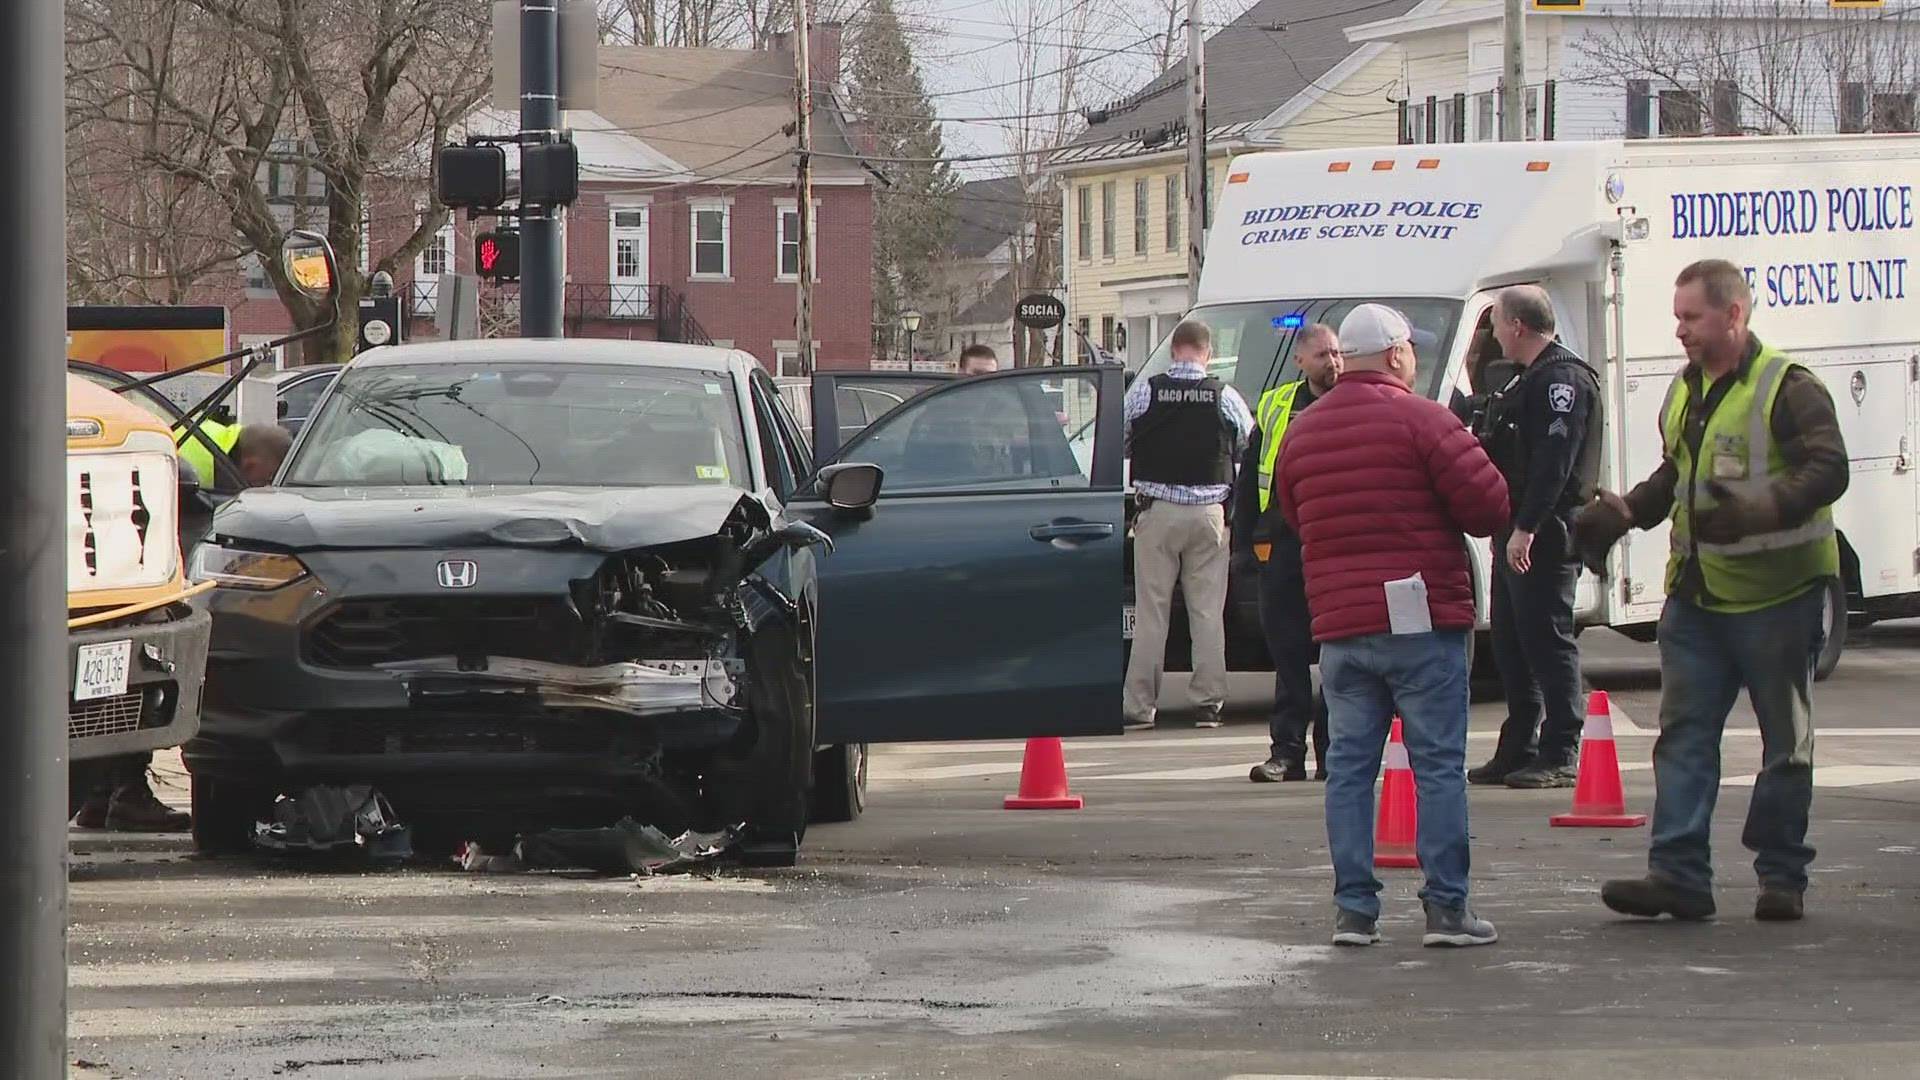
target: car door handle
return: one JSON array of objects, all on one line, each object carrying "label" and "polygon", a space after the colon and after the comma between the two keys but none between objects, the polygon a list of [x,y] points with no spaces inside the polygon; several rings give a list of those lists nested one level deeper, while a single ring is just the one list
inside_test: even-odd
[{"label": "car door handle", "polygon": [[1082,541],[1111,537],[1116,532],[1113,523],[1099,522],[1074,522],[1070,523],[1058,523],[1036,526],[1030,530],[1030,535],[1034,540],[1042,542],[1065,541]]}]

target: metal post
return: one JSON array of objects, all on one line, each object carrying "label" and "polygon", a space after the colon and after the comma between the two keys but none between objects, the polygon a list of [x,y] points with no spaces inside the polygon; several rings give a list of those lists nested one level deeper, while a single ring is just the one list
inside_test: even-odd
[{"label": "metal post", "polygon": [[[520,0],[520,117],[523,140],[540,142],[557,141],[560,134],[558,28],[558,0]],[[564,286],[564,269],[558,207],[528,207],[522,221],[521,337],[557,338],[563,335],[561,300]]]},{"label": "metal post", "polygon": [[1501,90],[1501,141],[1524,141],[1526,137],[1526,59],[1525,0],[1506,0],[1503,23],[1504,45],[1503,68],[1504,72]]},{"label": "metal post", "polygon": [[794,0],[795,31],[794,44],[797,96],[797,116],[796,121],[797,155],[798,276],[796,327],[801,374],[811,376],[815,369],[813,338],[813,224],[811,173],[811,119],[813,108],[810,62],[810,18],[807,0]]},{"label": "metal post", "polygon": [[1204,255],[1206,224],[1206,141],[1203,8],[1200,0],[1188,0],[1187,111],[1187,155],[1186,172],[1188,221],[1188,306],[1196,305]]},{"label": "metal post", "polygon": [[0,973],[10,988],[0,1012],[0,1075],[23,1080],[52,1080],[66,1075],[66,867],[67,747],[65,681],[69,668],[64,630],[65,522],[64,366],[56,358],[65,355],[64,239],[63,6],[55,0],[18,0],[0,6],[0,67],[6,101],[0,136],[9,150],[0,202],[0,227],[11,240],[0,266],[0,293],[9,299],[3,334],[7,355],[32,360],[0,365],[0,400],[9,444],[4,523],[0,525],[0,682],[11,695],[7,722],[0,724],[0,861]]}]

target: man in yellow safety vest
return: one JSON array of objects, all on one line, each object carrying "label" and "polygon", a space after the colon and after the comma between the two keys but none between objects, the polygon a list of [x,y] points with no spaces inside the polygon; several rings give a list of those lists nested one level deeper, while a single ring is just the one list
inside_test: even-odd
[{"label": "man in yellow safety vest", "polygon": [[1234,559],[1240,572],[1258,575],[1260,618],[1276,673],[1269,759],[1251,770],[1250,779],[1255,782],[1305,781],[1306,738],[1311,725],[1318,779],[1324,779],[1328,721],[1325,701],[1313,693],[1310,670],[1315,657],[1298,540],[1281,518],[1273,499],[1274,473],[1282,439],[1291,419],[1332,388],[1343,367],[1337,334],[1329,325],[1313,324],[1299,330],[1293,353],[1302,377],[1264,392],[1255,409],[1255,426],[1236,480],[1233,532]]},{"label": "man in yellow safety vest", "polygon": [[1730,709],[1744,687],[1762,735],[1763,762],[1753,790],[1742,840],[1754,853],[1760,888],[1754,916],[1763,921],[1799,920],[1814,849],[1806,844],[1812,788],[1813,720],[1810,693],[1816,659],[1824,643],[1826,606],[1835,600],[1840,561],[1831,506],[1848,487],[1848,458],[1832,400],[1816,375],[1748,332],[1752,291],[1741,268],[1720,259],[1689,265],[1677,278],[1674,311],[1688,363],[1674,378],[1662,411],[1663,460],[1652,476],[1623,497],[1602,489],[1582,512],[1575,533],[1588,566],[1604,570],[1607,549],[1629,528],[1672,522],[1665,605],[1658,628],[1662,673],[1661,733],[1654,749],[1656,798],[1647,877],[1606,882],[1601,899],[1614,911],[1642,917],[1709,918],[1715,913],[1708,833],[1720,780],[1720,744]]}]

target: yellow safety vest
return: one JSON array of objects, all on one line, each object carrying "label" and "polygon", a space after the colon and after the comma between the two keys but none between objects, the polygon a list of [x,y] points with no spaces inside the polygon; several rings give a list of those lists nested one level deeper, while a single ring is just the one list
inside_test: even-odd
[{"label": "yellow safety vest", "polygon": [[1290,421],[1295,399],[1306,380],[1301,379],[1267,391],[1260,397],[1256,411],[1256,423],[1262,434],[1262,454],[1259,464],[1259,507],[1263,514],[1270,504],[1272,486],[1282,437]]},{"label": "yellow safety vest", "polygon": [[[197,436],[189,436],[178,445],[179,456],[193,465],[198,474],[199,483],[205,488],[213,488],[216,483],[213,456]],[[198,427],[225,453],[230,453],[240,431],[239,425],[227,425],[207,418]],[[181,430],[176,428],[174,433],[177,439]]]},{"label": "yellow safety vest", "polygon": [[1666,587],[1671,595],[1678,587],[1683,567],[1690,556],[1697,558],[1708,596],[1700,598],[1702,606],[1715,611],[1735,613],[1758,610],[1789,600],[1839,572],[1839,554],[1831,506],[1819,508],[1807,522],[1725,544],[1700,543],[1692,535],[1691,518],[1716,504],[1707,486],[1712,480],[1737,493],[1765,491],[1771,479],[1785,473],[1787,464],[1772,436],[1771,418],[1784,375],[1793,363],[1784,353],[1764,345],[1708,419],[1700,446],[1708,472],[1703,476],[1683,434],[1694,394],[1683,373],[1676,375],[1663,408],[1662,436],[1665,452],[1678,471]]}]

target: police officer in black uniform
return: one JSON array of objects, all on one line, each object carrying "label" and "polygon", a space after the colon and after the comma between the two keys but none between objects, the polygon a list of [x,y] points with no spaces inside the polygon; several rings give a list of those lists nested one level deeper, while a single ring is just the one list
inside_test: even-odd
[{"label": "police officer in black uniform", "polygon": [[1468,773],[1471,783],[1524,788],[1570,787],[1576,782],[1578,745],[1584,721],[1579,655],[1574,636],[1573,606],[1580,561],[1570,539],[1570,517],[1596,490],[1604,415],[1598,375],[1590,366],[1556,340],[1554,311],[1545,291],[1532,285],[1503,290],[1493,307],[1494,335],[1506,357],[1520,371],[1491,398],[1477,433],[1509,483],[1514,515],[1509,529],[1494,538],[1491,613],[1493,645],[1509,708],[1492,760]]}]

